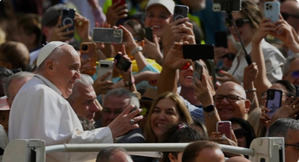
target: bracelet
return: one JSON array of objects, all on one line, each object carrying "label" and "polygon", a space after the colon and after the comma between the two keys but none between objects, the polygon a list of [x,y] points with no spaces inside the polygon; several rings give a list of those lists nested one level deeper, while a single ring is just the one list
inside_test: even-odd
[{"label": "bracelet", "polygon": [[245,90],[246,93],[255,92],[256,92],[256,88],[251,88],[253,89]]},{"label": "bracelet", "polygon": [[130,53],[133,57],[137,52],[140,52],[144,49],[140,46],[137,46],[137,47],[133,49]]}]

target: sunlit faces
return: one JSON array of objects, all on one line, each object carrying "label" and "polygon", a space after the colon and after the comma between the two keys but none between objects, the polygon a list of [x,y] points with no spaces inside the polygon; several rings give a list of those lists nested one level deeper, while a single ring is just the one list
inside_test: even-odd
[{"label": "sunlit faces", "polygon": [[51,71],[52,75],[50,79],[61,92],[63,97],[68,98],[72,91],[73,86],[76,80],[76,79],[80,78],[80,68],[81,64],[80,61],[80,57],[79,55],[72,46],[68,45],[62,45],[60,48],[55,50],[59,50],[60,53],[56,55],[62,55],[53,60],[53,64],[48,67]]},{"label": "sunlit faces", "polygon": [[[248,45],[251,41],[253,35],[255,31],[255,29],[251,26],[250,21],[245,21],[241,24],[243,25],[238,25],[238,29],[240,34],[240,36],[244,44],[244,45]],[[233,11],[232,16],[235,21],[238,20],[247,20],[241,13],[237,12],[234,12]],[[233,26],[229,26],[229,29],[233,36],[235,40],[239,42],[240,41],[236,30]]]},{"label": "sunlit faces", "polygon": [[92,120],[94,117],[96,112],[100,109],[97,103],[95,91],[91,85],[87,86],[79,82],[80,83],[76,83],[77,89],[76,93],[80,93],[77,98],[75,98],[72,104],[72,106],[79,117],[88,120]]},{"label": "sunlit faces", "polygon": [[162,140],[163,136],[164,133],[172,126],[179,123],[180,119],[179,113],[177,108],[175,102],[168,98],[164,98],[159,101],[158,102],[154,108],[153,108],[151,117],[150,121],[152,130],[157,138],[159,139],[157,140]]},{"label": "sunlit faces", "polygon": [[[226,82],[220,86],[217,90],[214,98],[215,100],[216,107],[219,113],[221,120],[227,120],[234,117],[236,118],[240,118],[245,119],[246,115],[249,110],[250,106],[250,104],[249,100],[246,100],[246,95],[244,89],[239,85],[233,82]],[[219,95],[221,99],[216,99],[219,97],[215,97]]]},{"label": "sunlit faces", "polygon": [[191,64],[189,65],[187,65],[186,68],[182,69],[180,69],[179,74],[179,82],[181,86],[191,88],[193,87],[193,68]]},{"label": "sunlit faces", "polygon": [[106,126],[110,124],[126,107],[127,106],[128,106],[130,102],[130,98],[126,97],[112,96],[108,96],[110,97],[106,97],[103,103],[103,110],[101,113],[101,122],[102,126]]},{"label": "sunlit faces", "polygon": [[299,138],[298,133],[299,135],[299,130],[288,130],[287,135],[287,137],[285,143],[286,144],[285,149],[285,162],[297,162],[299,159]]},{"label": "sunlit faces", "polygon": [[145,27],[149,27],[152,28],[154,34],[158,34],[156,35],[160,37],[162,36],[162,30],[165,25],[170,23],[171,17],[171,15],[166,8],[160,5],[154,5],[150,7],[149,7],[146,12],[145,23]]},{"label": "sunlit faces", "polygon": [[299,58],[297,58],[291,62],[287,73],[285,74],[284,79],[285,80],[287,80],[295,85],[299,85],[299,65],[298,67],[299,63]]}]

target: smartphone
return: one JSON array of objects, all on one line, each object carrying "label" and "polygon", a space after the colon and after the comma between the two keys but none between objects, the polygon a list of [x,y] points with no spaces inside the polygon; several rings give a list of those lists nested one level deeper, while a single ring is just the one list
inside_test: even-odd
[{"label": "smartphone", "polygon": [[112,80],[113,63],[113,61],[111,60],[101,60],[99,61],[97,76],[101,78],[102,78],[104,74],[108,73],[106,72],[111,72],[111,76],[110,74],[109,77],[105,80]]},{"label": "smartphone", "polygon": [[203,68],[199,60],[198,60],[194,62],[193,79],[194,83],[196,80],[196,79],[201,80],[202,72],[203,72]]},{"label": "smartphone", "polygon": [[[64,31],[66,32],[75,30],[74,29],[74,25],[75,25],[74,21],[75,15],[75,10],[73,9],[64,9],[62,10],[62,14],[61,25],[64,26],[70,24],[72,24],[72,26],[71,26]],[[73,37],[74,34],[72,33],[73,34],[69,34],[68,37]]]},{"label": "smartphone", "polygon": [[96,73],[97,59],[97,57],[95,53],[94,53],[96,45],[92,42],[82,42],[80,46],[80,53],[81,67],[83,70],[82,72],[89,75],[92,75]]},{"label": "smartphone", "polygon": [[145,38],[152,42],[153,42],[153,33],[151,28],[147,27],[146,29],[145,27]]},{"label": "smartphone", "polygon": [[186,59],[192,59],[193,61],[201,59],[204,60],[210,59],[214,59],[214,49],[212,45],[208,45],[204,44],[206,45],[183,45],[183,57]]},{"label": "smartphone", "polygon": [[176,5],[174,11],[174,16],[173,14],[174,20],[178,20],[178,19],[187,17],[189,12],[189,7],[185,5]]},{"label": "smartphone", "polygon": [[128,70],[130,67],[132,63],[121,55],[122,54],[117,54],[114,59],[118,62],[116,62],[116,66],[119,70],[126,71],[124,72],[128,71]]},{"label": "smartphone", "polygon": [[282,91],[280,90],[272,89],[268,89],[267,92],[266,106],[270,111],[267,113],[269,117],[273,117],[272,116],[277,109],[281,107]]},{"label": "smartphone", "polygon": [[216,131],[221,133],[225,135],[226,137],[231,139],[232,137],[231,131],[232,127],[232,125],[230,121],[218,121],[216,127]]},{"label": "smartphone", "polygon": [[111,43],[115,43],[119,44],[122,43],[123,39],[123,31],[122,29],[108,28],[94,28],[93,31],[93,35],[92,37],[95,42]]},{"label": "smartphone", "polygon": [[241,9],[241,0],[213,0],[213,11],[217,12],[224,11],[228,13],[232,12],[233,11],[240,11]]},{"label": "smartphone", "polygon": [[120,2],[120,5],[122,5],[126,4],[126,0],[112,0],[113,5],[114,4],[118,2]]},{"label": "smartphone", "polygon": [[221,32],[216,32],[214,36],[215,41],[215,45],[216,47],[220,47],[227,48],[228,47],[227,42],[227,32],[223,31],[219,31]]},{"label": "smartphone", "polygon": [[267,18],[271,20],[273,22],[277,22],[279,20],[280,10],[280,3],[276,1],[267,1],[269,2],[265,2],[264,5],[264,14],[265,18]]}]

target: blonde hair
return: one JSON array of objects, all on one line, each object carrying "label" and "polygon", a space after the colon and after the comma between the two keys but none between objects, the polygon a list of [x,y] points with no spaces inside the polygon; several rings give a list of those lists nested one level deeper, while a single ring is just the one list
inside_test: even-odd
[{"label": "blonde hair", "polygon": [[4,43],[6,40],[6,34],[2,28],[0,26],[0,44]]},{"label": "blonde hair", "polygon": [[166,98],[172,100],[175,104],[179,114],[180,118],[180,122],[183,122],[188,124],[192,124],[193,122],[192,118],[188,109],[185,104],[183,100],[178,94],[171,92],[167,92],[160,94],[153,102],[151,107],[147,116],[146,122],[144,128],[144,135],[146,139],[147,142],[157,142],[158,140],[152,129],[151,122],[151,118],[154,107],[158,104],[159,101]]},{"label": "blonde hair", "polygon": [[253,28],[258,29],[259,27],[259,25],[263,18],[262,11],[261,13],[260,9],[257,4],[256,5],[253,1],[249,0],[242,0],[242,10],[240,12],[242,15],[250,20],[250,23]]}]

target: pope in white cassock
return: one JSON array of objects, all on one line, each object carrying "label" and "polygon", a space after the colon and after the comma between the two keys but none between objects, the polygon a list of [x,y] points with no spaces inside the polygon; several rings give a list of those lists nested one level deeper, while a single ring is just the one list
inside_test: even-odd
[{"label": "pope in white cassock", "polygon": [[[42,139],[46,141],[46,145],[69,143],[112,143],[115,138],[126,133],[130,130],[139,127],[138,124],[132,124],[131,119],[135,120],[136,122],[142,119],[142,116],[135,117],[139,112],[140,110],[129,112],[134,107],[129,107],[108,126],[90,131],[84,131],[77,116],[66,99],[72,92],[73,85],[80,76],[80,57],[73,47],[65,43],[57,41],[53,41],[44,46],[41,50],[37,60],[37,74],[20,89],[13,102],[10,114],[9,127],[9,140],[20,139]],[[61,153],[59,155],[51,156],[47,156],[47,161],[53,160],[58,161],[76,161],[75,154]]]}]

